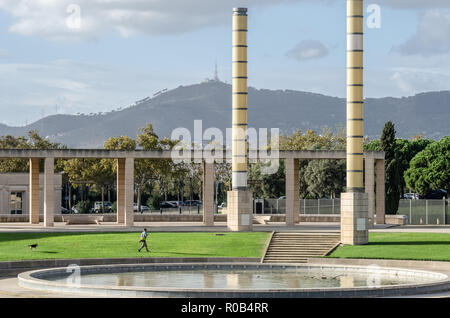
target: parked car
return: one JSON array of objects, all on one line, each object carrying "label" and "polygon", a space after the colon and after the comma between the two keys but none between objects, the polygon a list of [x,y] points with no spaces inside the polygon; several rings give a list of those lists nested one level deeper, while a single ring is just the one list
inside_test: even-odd
[{"label": "parked car", "polygon": [[[92,212],[97,213],[102,213],[102,201],[97,201],[94,203],[94,207],[92,211]],[[112,212],[112,203],[108,201],[104,201],[104,212],[108,213],[111,212]]]},{"label": "parked car", "polygon": [[[143,205],[141,205],[141,212],[149,211],[150,210],[147,206]],[[138,204],[136,203],[135,202],[133,208],[134,212],[138,212]]]},{"label": "parked car", "polygon": [[61,214],[70,214],[70,211],[67,209],[63,207],[61,207]]},{"label": "parked car", "polygon": [[160,208],[177,208],[177,205],[171,202],[167,201],[164,201],[160,203]]},{"label": "parked car", "polygon": [[227,203],[223,202],[219,205],[218,204],[218,209],[221,209],[226,208],[226,204]]},{"label": "parked car", "polygon": [[279,200],[285,200],[286,198],[286,196],[283,196],[279,197]]},{"label": "parked car", "polygon": [[176,206],[176,207],[183,206],[184,206],[184,202],[182,201],[170,200],[172,201],[165,201],[168,202]]},{"label": "parked car", "polygon": [[187,200],[184,205],[187,206],[202,206],[202,201],[198,200]]},{"label": "parked car", "polygon": [[411,199],[415,200],[419,199],[419,195],[415,193],[405,193],[403,196],[404,199]]},{"label": "parked car", "polygon": [[442,189],[437,189],[439,190],[431,190],[424,196],[419,197],[422,199],[426,199],[430,200],[435,199],[439,199],[448,198],[447,193],[447,191]]}]

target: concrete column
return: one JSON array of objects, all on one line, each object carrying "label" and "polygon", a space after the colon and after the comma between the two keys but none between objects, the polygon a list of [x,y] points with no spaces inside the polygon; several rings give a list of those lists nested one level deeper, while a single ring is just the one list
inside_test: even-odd
[{"label": "concrete column", "polygon": [[44,227],[54,227],[54,210],[55,206],[54,202],[55,198],[54,172],[54,158],[45,158],[44,169]]},{"label": "concrete column", "polygon": [[299,222],[299,159],[285,159],[285,170],[286,180],[285,178],[286,186],[286,226],[293,226],[294,224]]},{"label": "concrete column", "polygon": [[29,216],[30,224],[39,224],[39,204],[40,206],[39,197],[39,158],[30,158],[29,162],[30,166],[29,185]]},{"label": "concrete column", "polygon": [[247,187],[247,130],[247,109],[248,105],[247,98],[248,94],[247,79],[247,8],[233,8],[233,20],[232,25],[233,29],[232,42],[232,131],[232,189],[246,191]]},{"label": "concrete column", "polygon": [[215,181],[214,172],[214,163],[207,163],[203,160],[203,188],[202,192],[203,196],[202,200],[203,204],[203,224],[207,226],[214,226],[214,179]]},{"label": "concrete column", "polygon": [[133,211],[134,203],[134,158],[125,158],[125,185],[124,194],[125,200],[124,198],[125,212],[125,226],[130,227],[134,225],[134,209]]},{"label": "concrete column", "polygon": [[247,98],[248,94],[247,79],[247,8],[234,8],[232,25],[233,29],[232,42],[232,123],[232,191],[227,192],[227,222],[228,228],[232,231],[252,231],[252,214],[253,210],[252,201],[252,193],[247,190],[247,165],[248,161],[247,152]]},{"label": "concrete column", "polygon": [[373,228],[374,222],[375,194],[374,190],[375,184],[375,176],[374,165],[375,163],[373,158],[366,158],[365,161],[365,191],[368,195],[368,208],[369,224],[370,228]]},{"label": "concrete column", "polygon": [[354,192],[352,193],[341,193],[341,243],[351,245],[362,245],[368,243],[368,220],[367,216],[368,204],[368,193],[363,193]]},{"label": "concrete column", "polygon": [[364,98],[363,89],[363,28],[364,20],[363,15],[364,13],[362,0],[347,0],[347,180],[347,192],[364,192],[363,181],[363,105]]},{"label": "concrete column", "polygon": [[116,183],[117,199],[117,223],[120,224],[125,224],[125,160],[124,158],[120,158],[116,160],[117,166],[117,179]]},{"label": "concrete column", "polygon": [[346,193],[341,193],[341,240],[343,244],[359,245],[368,243],[368,195],[364,193],[363,174],[363,140],[364,136],[363,129],[363,105],[364,101],[363,84],[363,33],[364,17],[363,0],[347,0],[347,152]]},{"label": "concrete column", "polygon": [[385,160],[376,160],[376,224],[385,224]]}]

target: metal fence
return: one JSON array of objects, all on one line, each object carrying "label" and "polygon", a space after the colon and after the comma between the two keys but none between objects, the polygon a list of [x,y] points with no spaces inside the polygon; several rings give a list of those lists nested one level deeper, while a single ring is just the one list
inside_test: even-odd
[{"label": "metal fence", "polygon": [[450,224],[450,217],[449,204],[450,200],[405,200],[401,199],[399,205],[398,215],[406,215],[408,218],[408,224],[415,225],[429,225]]},{"label": "metal fence", "polygon": [[[319,215],[340,214],[340,199],[301,199],[299,203],[299,214],[314,214]],[[264,214],[286,214],[286,199],[260,199],[255,201],[255,206],[259,202],[264,206],[260,211]],[[259,210],[255,207],[256,213],[259,213]]]},{"label": "metal fence", "polygon": [[[406,215],[408,219],[408,224],[415,225],[427,225],[450,224],[450,211],[449,206],[450,200],[414,200],[402,199],[399,203],[399,207],[397,215]],[[299,214],[320,215],[340,215],[340,199],[301,199],[300,201]],[[286,199],[261,199],[255,201],[261,203],[264,207],[260,210],[264,214],[286,214]]]}]

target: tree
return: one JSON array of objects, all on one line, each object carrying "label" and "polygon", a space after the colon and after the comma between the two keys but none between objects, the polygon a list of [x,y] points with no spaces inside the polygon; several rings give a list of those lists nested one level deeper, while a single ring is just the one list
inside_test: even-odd
[{"label": "tree", "polygon": [[384,126],[381,138],[381,150],[385,152],[385,172],[386,176],[385,189],[386,198],[385,200],[386,214],[396,214],[398,210],[399,203],[400,197],[400,178],[398,161],[396,157],[396,142],[395,135],[396,133],[394,125],[390,120]]},{"label": "tree", "polygon": [[345,184],[346,164],[344,160],[311,160],[309,163],[305,171],[305,179],[308,185],[307,188],[308,192],[317,198],[322,198],[327,195],[329,195],[333,198],[344,191]]},{"label": "tree", "polygon": [[[28,133],[28,137],[23,136],[15,137],[10,135],[2,136],[0,138],[0,148],[5,149],[63,149],[67,147],[59,143],[53,143],[44,138],[40,137],[37,131],[33,130]],[[20,173],[18,172],[27,173],[29,170],[29,161],[26,159],[0,159],[0,172],[3,173],[13,172],[14,173]],[[57,160],[55,170],[57,171],[61,171],[61,159]],[[43,171],[43,165],[42,163],[39,170]]]},{"label": "tree", "polygon": [[428,191],[436,189],[443,189],[447,190],[447,193],[450,193],[450,136],[446,136],[438,142],[431,143],[422,151],[417,154],[411,161],[409,169],[404,174],[407,186],[414,190],[420,194],[425,195]]},{"label": "tree", "polygon": [[[137,198],[138,210],[140,210],[142,190],[149,181],[150,180],[158,180],[160,189],[164,194],[166,200],[167,196],[169,179],[174,176],[174,171],[176,166],[171,159],[143,159],[141,160],[136,160],[135,165],[135,183],[137,194]],[[144,150],[171,150],[177,144],[177,140],[173,141],[167,138],[160,139],[158,135],[154,132],[152,124],[148,124],[139,129],[136,140],[138,145]]]}]

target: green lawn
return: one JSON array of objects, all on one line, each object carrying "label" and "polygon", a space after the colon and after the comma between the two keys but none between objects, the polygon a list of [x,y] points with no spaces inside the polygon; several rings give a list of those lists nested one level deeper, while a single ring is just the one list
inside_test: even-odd
[{"label": "green lawn", "polygon": [[[142,251],[138,253],[140,233],[119,233],[0,233],[0,261],[42,259],[94,258],[158,257],[261,257],[266,243],[269,237],[269,233],[254,232],[250,233],[220,233],[221,235],[215,235],[218,233],[150,233],[148,239],[149,253]],[[37,249],[31,251],[28,245],[38,243]]]},{"label": "green lawn", "polygon": [[450,261],[450,234],[428,233],[369,233],[369,244],[360,246],[343,246],[334,251],[329,257],[340,258],[395,259],[408,260],[423,260]]}]

